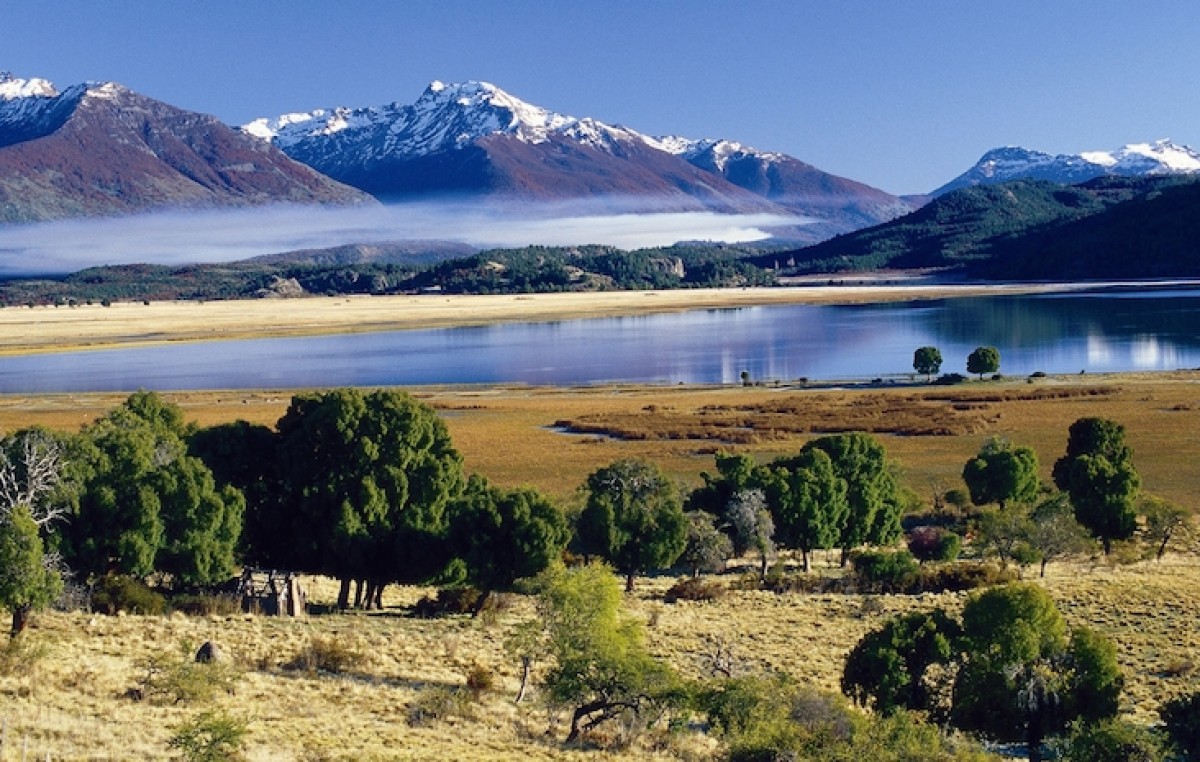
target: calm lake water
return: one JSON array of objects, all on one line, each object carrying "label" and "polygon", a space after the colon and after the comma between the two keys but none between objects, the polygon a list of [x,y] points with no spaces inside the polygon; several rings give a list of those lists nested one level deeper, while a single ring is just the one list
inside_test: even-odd
[{"label": "calm lake water", "polygon": [[606,382],[695,383],[737,383],[743,370],[757,380],[855,380],[911,374],[913,349],[925,345],[938,346],[945,360],[942,372],[965,372],[965,357],[979,344],[999,348],[1002,372],[1007,375],[1200,368],[1200,288],[1143,289],[1032,296],[980,297],[875,305],[833,306],[780,306],[703,310],[672,314],[338,336],[217,342],[7,358],[0,358],[0,393],[91,391],[229,389],[488,383],[591,384]]}]

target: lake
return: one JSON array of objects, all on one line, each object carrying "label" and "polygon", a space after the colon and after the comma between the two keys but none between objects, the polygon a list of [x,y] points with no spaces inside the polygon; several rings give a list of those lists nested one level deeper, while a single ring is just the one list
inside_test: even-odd
[{"label": "lake", "polygon": [[101,391],[231,389],[507,383],[573,385],[613,382],[646,383],[737,383],[744,370],[755,380],[858,380],[911,375],[914,348],[936,345],[944,357],[943,372],[965,372],[966,356],[980,344],[999,348],[1002,374],[1011,375],[1200,368],[1200,288],[1142,288],[1050,295],[976,297],[873,305],[823,306],[796,305],[704,310],[658,315],[315,337],[209,342],[0,358],[0,393]]}]

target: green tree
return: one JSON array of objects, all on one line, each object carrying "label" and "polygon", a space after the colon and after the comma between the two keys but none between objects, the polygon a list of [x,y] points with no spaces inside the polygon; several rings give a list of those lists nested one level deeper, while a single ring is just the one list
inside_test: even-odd
[{"label": "green tree", "polygon": [[864,544],[891,545],[901,536],[900,518],[903,506],[892,465],[888,461],[883,446],[868,433],[854,432],[820,437],[807,443],[803,449],[819,449],[830,457],[835,474],[847,484],[848,512],[838,544],[842,551],[842,565],[848,561],[850,551]]},{"label": "green tree", "polygon": [[142,578],[157,570],[169,574],[177,586],[215,583],[226,579],[235,570],[235,552],[242,527],[244,500],[235,487],[218,487],[209,469],[198,458],[188,455],[184,438],[194,430],[184,422],[182,412],[151,392],[138,392],[83,432],[79,499],[65,535],[64,549],[74,570],[94,577],[115,572]]},{"label": "green tree", "polygon": [[539,617],[545,629],[552,664],[545,678],[546,693],[552,702],[571,707],[571,722],[567,743],[576,742],[581,733],[618,718],[641,721],[682,700],[679,679],[667,664],[652,656],[645,646],[643,630],[636,621],[620,616],[621,592],[610,568],[600,563],[571,568],[552,567],[540,576],[537,584]]},{"label": "green tree", "polygon": [[929,346],[924,346],[914,350],[913,367],[915,372],[926,375],[928,380],[935,374],[939,373],[943,360],[942,355],[937,347]]},{"label": "green tree", "polygon": [[968,373],[978,374],[981,380],[984,373],[997,373],[1000,366],[1000,353],[995,347],[979,346],[968,355],[966,368]]},{"label": "green tree", "polygon": [[677,491],[672,483],[656,466],[639,459],[622,459],[589,474],[585,483],[586,503],[579,517],[577,535],[583,554],[608,560],[626,579],[626,591],[632,591],[636,574],[669,566],[683,553],[686,542],[687,523]]},{"label": "green tree", "polygon": [[704,483],[689,494],[686,505],[687,511],[702,510],[714,516],[721,516],[735,493],[760,486],[762,481],[762,469],[751,456],[743,454],[718,453],[714,456],[717,472],[715,476],[705,472],[700,473]]},{"label": "green tree", "polygon": [[928,613],[913,613],[891,618],[881,627],[863,637],[848,655],[841,680],[842,692],[860,705],[871,705],[877,712],[890,713],[903,709],[922,711],[931,709],[931,698],[925,676],[932,664],[948,664],[955,655],[955,643],[961,632],[959,624],[939,609]]},{"label": "green tree", "polygon": [[1073,718],[1095,721],[1115,714],[1122,683],[1112,644],[1088,630],[1077,630],[1068,641],[1064,620],[1047,593],[1033,584],[1013,583],[971,596],[962,613],[963,636],[959,648],[963,656],[954,682],[951,718],[956,725],[1004,741],[1024,740],[1033,762],[1040,760],[1045,737],[1063,730]]},{"label": "green tree", "polygon": [[1070,426],[1067,453],[1054,464],[1053,477],[1057,486],[1069,495],[1077,520],[1100,540],[1106,554],[1110,553],[1112,541],[1132,537],[1137,526],[1135,501],[1140,485],[1140,478],[1132,463],[1132,452],[1124,440],[1124,427],[1112,421],[1099,418],[1081,418]]},{"label": "green tree", "polygon": [[480,590],[474,614],[482,610],[491,592],[511,588],[516,580],[537,575],[560,558],[569,538],[569,530],[563,512],[534,489],[502,490],[488,485],[484,477],[472,476],[463,495],[451,504],[449,511],[451,554],[463,563],[467,581]]},{"label": "green tree", "polygon": [[453,447],[446,426],[433,409],[402,392],[383,390],[364,393],[354,389],[338,389],[296,396],[278,423],[279,445],[276,450],[282,501],[291,510],[286,524],[295,528],[290,567],[333,576],[340,580],[338,607],[349,607],[351,585],[357,581],[356,604],[363,604],[362,591],[366,587],[365,605],[378,608],[387,582],[422,582],[443,569],[446,563],[446,508],[463,489],[461,457]]},{"label": "green tree", "polygon": [[12,615],[11,633],[15,636],[25,629],[31,611],[45,607],[57,597],[62,588],[62,575],[48,562],[39,528],[30,512],[28,505],[18,504],[0,512],[0,606],[9,610]]},{"label": "green tree", "polygon": [[771,491],[777,541],[784,547],[801,550],[803,570],[809,572],[811,551],[835,547],[842,536],[850,511],[846,481],[836,473],[832,460],[826,451],[818,448],[810,448],[802,451],[797,457],[779,462],[772,469],[776,474],[777,489]]},{"label": "green tree", "polygon": [[1035,498],[1039,489],[1038,460],[1035,452],[1027,447],[1016,447],[1010,442],[993,436],[986,442],[977,455],[965,464],[962,476],[969,489],[972,501],[976,506],[997,503],[1002,511],[1008,502],[1029,502]]}]

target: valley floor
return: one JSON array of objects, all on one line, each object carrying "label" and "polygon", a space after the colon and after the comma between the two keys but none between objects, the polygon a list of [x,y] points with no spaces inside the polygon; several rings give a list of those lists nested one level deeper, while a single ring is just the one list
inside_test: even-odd
[{"label": "valley floor", "polygon": [[815,285],[735,289],[698,289],[497,295],[347,296],[225,301],[125,302],[102,305],[11,307],[0,309],[0,355],[9,355],[176,342],[331,334],[480,325],[502,322],[528,322],[779,304],[823,304],[884,302],[980,295],[1060,292],[1094,287],[1100,284],[936,284],[884,285],[877,275],[859,281],[843,277],[837,285]]}]

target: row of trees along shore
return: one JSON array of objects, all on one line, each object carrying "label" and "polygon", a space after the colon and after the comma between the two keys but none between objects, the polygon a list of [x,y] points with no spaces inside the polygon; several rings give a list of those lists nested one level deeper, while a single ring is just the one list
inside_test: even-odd
[{"label": "row of trees along shore", "polygon": [[[1054,488],[1040,483],[1033,450],[993,438],[962,468],[969,499],[958,490],[937,491],[934,509],[922,512],[899,484],[897,466],[870,434],[846,433],[816,437],[793,454],[762,463],[744,454],[717,454],[715,472],[687,494],[651,462],[622,459],[595,470],[582,486],[583,507],[572,517],[535,489],[500,489],[465,471],[443,421],[433,409],[403,392],[340,389],[297,395],[274,428],[238,422],[201,429],[153,392],[140,392],[75,435],[30,428],[0,439],[0,605],[12,611],[14,638],[25,626],[30,612],[53,602],[67,582],[93,589],[118,576],[152,583],[171,591],[195,591],[226,582],[242,563],[328,575],[340,580],[338,607],[379,608],[388,583],[430,583],[474,586],[476,614],[492,594],[535,576],[541,615],[524,655],[553,653],[556,665],[546,680],[550,693],[575,704],[570,737],[604,721],[691,696],[715,724],[749,744],[788,745],[760,722],[795,722],[770,703],[800,701],[794,683],[740,678],[685,692],[669,667],[645,652],[636,630],[622,624],[607,586],[617,571],[631,591],[638,575],[682,564],[694,573],[724,570],[730,556],[751,554],[764,585],[776,547],[795,551],[806,574],[815,550],[838,550],[860,579],[908,590],[915,560],[953,560],[969,527],[979,548],[1022,566],[1100,545],[1106,553],[1141,530],[1160,556],[1170,540],[1191,526],[1187,511],[1144,495],[1121,425],[1104,419],[1082,418],[1070,427],[1066,451],[1053,467]],[[1046,593],[1028,583],[1011,583],[972,595],[959,618],[941,611],[896,618],[870,633],[851,651],[841,686],[846,695],[885,714],[910,710],[993,738],[1024,740],[1036,760],[1044,737],[1065,731],[1071,721],[1098,722],[1114,715],[1121,683],[1111,643],[1088,629],[1068,632]],[[931,694],[926,676],[937,667],[952,675],[949,697]],[[579,571],[564,570],[561,559],[581,556]],[[907,551],[896,548],[911,517]]]}]

